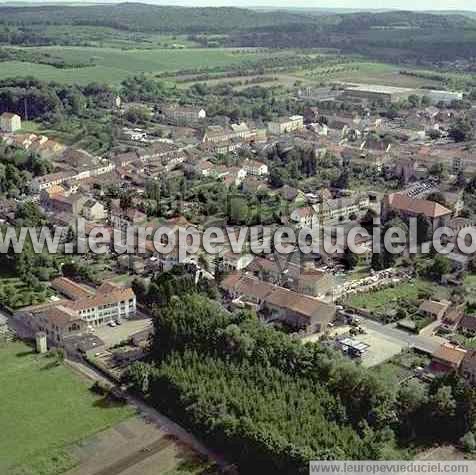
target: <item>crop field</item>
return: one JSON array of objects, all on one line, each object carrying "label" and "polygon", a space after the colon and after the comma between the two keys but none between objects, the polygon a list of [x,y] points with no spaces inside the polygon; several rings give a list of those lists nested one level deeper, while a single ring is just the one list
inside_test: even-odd
[{"label": "crop field", "polygon": [[0,473],[11,475],[55,475],[68,469],[77,463],[68,450],[71,445],[89,436],[107,428],[132,415],[133,411],[130,407],[105,403],[103,399],[89,391],[90,384],[77,377],[62,364],[56,364],[53,358],[37,355],[29,347],[22,343],[0,343],[0,366],[2,372],[0,398],[0,428]]},{"label": "crop field", "polygon": [[264,53],[253,51],[247,52],[242,50],[189,48],[179,49],[144,49],[122,50],[117,48],[63,47],[47,47],[35,48],[34,51],[50,53],[54,57],[63,58],[69,62],[74,62],[89,65],[84,67],[62,69],[47,65],[15,61],[0,62],[0,79],[20,76],[32,76],[41,80],[83,84],[92,82],[117,83],[129,76],[141,73],[156,74],[169,71],[171,72],[183,69],[216,68],[224,68],[242,63],[248,60],[256,60]]},{"label": "crop field", "polygon": [[389,287],[369,293],[361,293],[353,295],[347,301],[352,307],[365,309],[374,312],[383,312],[391,310],[396,310],[401,307],[401,302],[413,302],[417,301],[420,292],[426,292],[432,295],[433,298],[448,298],[448,293],[446,288],[425,280],[416,279],[411,281],[405,282],[398,284],[394,287]]},{"label": "crop field", "polygon": [[441,82],[433,80],[410,76],[400,74],[400,70],[405,68],[388,64],[368,62],[351,62],[341,64],[325,66],[321,66],[310,71],[306,71],[301,73],[304,78],[319,81],[327,81],[331,80],[367,84],[376,84],[388,86],[393,86],[415,88],[427,87],[436,88],[441,87]]}]

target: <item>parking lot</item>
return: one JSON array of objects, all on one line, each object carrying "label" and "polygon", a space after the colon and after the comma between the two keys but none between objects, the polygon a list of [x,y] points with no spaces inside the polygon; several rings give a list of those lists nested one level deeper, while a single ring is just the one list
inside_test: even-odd
[{"label": "parking lot", "polygon": [[123,320],[122,324],[115,327],[106,326],[98,328],[96,328],[94,334],[104,341],[106,348],[109,348],[122,342],[137,333],[152,328],[152,320],[149,318],[140,318],[142,319],[127,320]]},{"label": "parking lot", "polygon": [[400,353],[403,349],[408,347],[408,345],[383,335],[375,331],[366,328],[366,334],[358,335],[354,338],[361,342],[369,345],[367,352],[362,358],[362,366],[367,367],[372,367],[380,364]]}]

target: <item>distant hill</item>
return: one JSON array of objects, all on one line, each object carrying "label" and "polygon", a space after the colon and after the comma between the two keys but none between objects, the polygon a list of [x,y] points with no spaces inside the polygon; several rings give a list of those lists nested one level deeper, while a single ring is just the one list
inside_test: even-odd
[{"label": "distant hill", "polygon": [[377,28],[407,28],[438,29],[453,30],[463,28],[476,28],[476,21],[464,15],[459,14],[445,15],[438,15],[427,13],[404,11],[389,11],[373,13],[366,12],[338,15],[341,20],[338,24],[337,31],[350,32],[360,31]]},{"label": "distant hill", "polygon": [[[128,32],[178,34],[186,34],[203,45],[247,47],[292,48],[331,48],[340,50],[345,54],[358,54],[385,61],[403,63],[431,62],[474,57],[476,49],[476,14],[439,14],[405,11],[362,11],[346,13],[339,11],[323,11],[319,14],[311,14],[312,9],[257,10],[230,7],[214,8],[196,8],[150,5],[135,3],[76,5],[51,5],[16,7],[0,6],[0,42],[22,45],[64,44],[58,33],[49,25],[107,27]],[[211,42],[205,33],[220,36]],[[102,38],[113,34],[110,32],[101,32]],[[67,40],[72,44],[74,37]]]},{"label": "distant hill", "polygon": [[174,32],[178,33],[221,32],[226,33],[237,29],[241,30],[295,23],[307,23],[313,21],[305,16],[288,12],[277,11],[273,12],[259,12],[251,10],[231,7],[211,8],[192,8],[169,6],[159,6],[136,3],[121,3],[123,4],[78,6],[52,5],[42,6],[12,7],[0,6],[0,23],[15,25],[69,25],[105,26],[123,30],[150,32]]}]

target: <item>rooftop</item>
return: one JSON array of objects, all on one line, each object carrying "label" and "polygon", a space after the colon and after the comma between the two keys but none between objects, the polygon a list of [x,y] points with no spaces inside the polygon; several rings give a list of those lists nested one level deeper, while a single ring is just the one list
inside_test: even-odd
[{"label": "rooftop", "polygon": [[399,193],[394,193],[387,196],[387,201],[391,208],[412,213],[417,215],[422,214],[430,218],[435,218],[447,215],[452,214],[452,211],[436,202],[422,199],[414,199]]},{"label": "rooftop", "polygon": [[456,365],[460,365],[466,353],[465,349],[452,345],[448,343],[444,343],[438,348],[433,355],[433,357],[439,360],[452,364]]},{"label": "rooftop", "polygon": [[346,90],[355,91],[386,94],[397,94],[417,92],[414,89],[399,87],[379,85],[361,84],[356,84],[358,85],[353,85],[346,88]]}]

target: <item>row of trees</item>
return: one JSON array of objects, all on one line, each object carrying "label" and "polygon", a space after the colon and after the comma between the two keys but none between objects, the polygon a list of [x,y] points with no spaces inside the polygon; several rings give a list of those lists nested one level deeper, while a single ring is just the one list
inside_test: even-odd
[{"label": "row of trees", "polygon": [[388,376],[371,373],[318,344],[303,345],[285,334],[264,326],[251,314],[242,312],[231,314],[193,289],[178,296],[169,296],[166,304],[159,307],[155,314],[155,338],[153,344],[154,364],[139,363],[131,367],[126,376],[127,381],[138,390],[146,393],[152,402],[185,425],[198,432],[216,447],[220,449],[244,471],[272,472],[285,474],[306,473],[309,459],[400,459],[406,457],[408,444],[438,440],[454,440],[470,432],[476,422],[474,415],[475,394],[454,377],[438,379],[427,388],[419,384],[399,385]]}]

